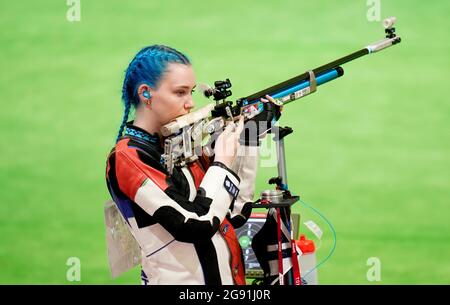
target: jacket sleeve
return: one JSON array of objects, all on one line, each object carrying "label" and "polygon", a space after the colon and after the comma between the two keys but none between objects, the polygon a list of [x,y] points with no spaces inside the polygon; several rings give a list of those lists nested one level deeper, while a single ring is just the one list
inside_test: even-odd
[{"label": "jacket sleeve", "polygon": [[249,218],[252,210],[251,203],[252,205],[255,189],[255,181],[258,167],[259,157],[259,146],[247,146],[241,145],[239,148],[238,155],[232,167],[232,170],[237,173],[241,180],[240,185],[240,191],[234,203],[230,209],[230,221],[235,228],[241,227]]},{"label": "jacket sleeve", "polygon": [[124,151],[116,151],[116,172],[119,188],[128,198],[132,200],[157,222],[161,225],[177,240],[185,242],[194,242],[204,239],[209,239],[215,234],[226,215],[231,203],[235,200],[239,191],[239,178],[231,171],[217,163],[209,167],[201,183],[194,200],[190,201],[183,196],[178,195],[170,177],[141,161],[134,149],[128,149]]}]

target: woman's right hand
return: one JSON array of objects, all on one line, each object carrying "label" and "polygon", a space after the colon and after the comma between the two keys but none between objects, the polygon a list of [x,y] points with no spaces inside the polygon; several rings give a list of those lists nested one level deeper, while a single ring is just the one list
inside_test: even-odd
[{"label": "woman's right hand", "polygon": [[219,136],[216,140],[214,149],[215,155],[214,161],[220,162],[227,166],[231,168],[231,166],[236,157],[237,151],[240,145],[239,142],[240,135],[243,129],[244,125],[244,116],[241,117],[237,125],[233,122],[229,123],[224,130]]}]

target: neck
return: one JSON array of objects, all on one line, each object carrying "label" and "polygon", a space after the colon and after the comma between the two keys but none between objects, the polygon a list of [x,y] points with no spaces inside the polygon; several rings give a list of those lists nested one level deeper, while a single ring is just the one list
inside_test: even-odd
[{"label": "neck", "polygon": [[161,129],[161,125],[160,125],[158,120],[154,117],[153,112],[149,111],[145,111],[145,109],[139,108],[136,110],[136,114],[135,119],[133,125],[138,127],[146,131],[151,134],[158,134],[161,138],[162,136]]}]

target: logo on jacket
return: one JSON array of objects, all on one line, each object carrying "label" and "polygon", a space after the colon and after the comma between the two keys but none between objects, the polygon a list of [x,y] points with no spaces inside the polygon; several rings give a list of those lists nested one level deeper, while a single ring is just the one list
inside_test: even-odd
[{"label": "logo on jacket", "polygon": [[236,199],[239,192],[239,190],[237,186],[226,176],[224,182],[224,186],[228,193],[235,199]]},{"label": "logo on jacket", "polygon": [[229,226],[229,224],[226,224],[224,225],[222,230],[223,234],[226,234],[228,230]]}]

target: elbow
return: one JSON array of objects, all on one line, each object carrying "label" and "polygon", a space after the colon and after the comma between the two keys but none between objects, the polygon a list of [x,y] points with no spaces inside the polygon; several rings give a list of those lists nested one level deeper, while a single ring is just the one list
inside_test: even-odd
[{"label": "elbow", "polygon": [[212,219],[206,219],[202,220],[191,218],[186,220],[186,216],[170,207],[162,207],[153,214],[155,221],[162,225],[176,240],[183,242],[188,242],[192,243],[204,240],[211,239],[214,234],[216,233],[220,226],[220,219],[214,216]]},{"label": "elbow", "polygon": [[192,219],[187,220],[183,225],[179,226],[177,230],[174,231],[174,238],[179,241],[186,242],[194,243],[199,242],[210,240],[219,229],[220,227],[220,221],[218,217],[213,217],[212,221],[206,220],[201,221]]}]

